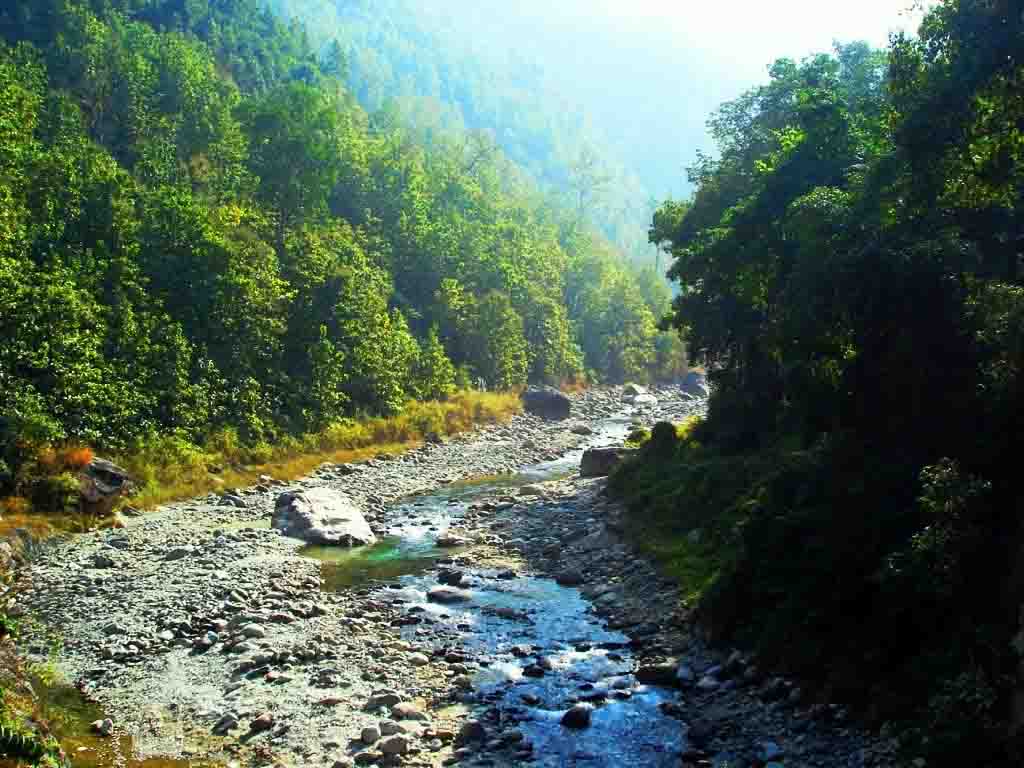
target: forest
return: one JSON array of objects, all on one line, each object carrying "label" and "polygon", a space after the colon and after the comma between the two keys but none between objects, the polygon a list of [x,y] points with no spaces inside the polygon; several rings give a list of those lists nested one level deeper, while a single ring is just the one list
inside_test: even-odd
[{"label": "forest", "polygon": [[301,23],[282,20],[257,0],[215,2],[49,0],[6,4],[0,12],[0,297],[0,385],[6,400],[0,419],[0,493],[22,492],[40,446],[76,443],[107,451],[132,452],[165,438],[199,446],[212,440],[266,447],[290,436],[314,434],[356,414],[397,414],[409,400],[438,400],[481,380],[493,391],[526,385],[671,377],[685,366],[681,341],[655,327],[671,301],[668,285],[650,269],[637,270],[572,207],[562,205],[490,141],[456,133],[424,137],[384,107],[366,111],[346,85],[349,57],[337,46],[315,51]]},{"label": "forest", "polygon": [[855,44],[838,46],[832,54],[774,62],[770,81],[723,105],[709,120],[720,153],[700,158],[689,172],[697,190],[690,200],[665,203],[655,216],[651,235],[674,255],[671,274],[680,286],[672,320],[714,381],[707,419],[680,428],[655,430],[644,456],[612,481],[644,526],[648,546],[671,570],[695,583],[693,606],[715,638],[756,646],[766,661],[813,681],[825,695],[843,699],[929,766],[1019,766],[1021,758],[1022,518],[1019,478],[1024,377],[1024,13],[1020,1],[946,0],[928,11],[917,37],[897,35],[886,52]]}]

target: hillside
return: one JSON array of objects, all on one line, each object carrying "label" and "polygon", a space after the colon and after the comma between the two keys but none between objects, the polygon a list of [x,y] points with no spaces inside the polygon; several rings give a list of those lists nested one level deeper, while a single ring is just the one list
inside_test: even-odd
[{"label": "hillside", "polygon": [[419,3],[411,0],[276,0],[274,6],[282,18],[304,21],[323,55],[330,57],[337,44],[353,94],[370,114],[391,110],[429,143],[437,137],[459,136],[464,141],[492,143],[559,202],[599,228],[604,235],[634,258],[647,261],[653,254],[647,240],[647,227],[653,206],[653,190],[646,186],[604,130],[595,124],[577,98],[556,86],[554,78],[534,57],[520,52],[518,43],[529,30],[516,26],[516,9],[506,8],[496,15],[484,5]]},{"label": "hillside", "polygon": [[283,24],[254,0],[195,6],[169,2],[97,4],[55,1],[16,3],[0,12],[3,142],[0,190],[4,201],[0,246],[0,381],[9,405],[0,418],[1,492],[30,496],[39,452],[47,446],[82,443],[104,451],[137,452],[153,441],[182,441],[171,452],[188,454],[187,445],[240,444],[264,453],[284,439],[316,434],[356,414],[396,414],[411,399],[441,399],[481,378],[493,390],[527,384],[670,376],[682,365],[679,343],[654,328],[669,299],[663,284],[627,269],[609,244],[541,196],[502,155],[476,154],[458,138],[439,134],[427,143],[402,123],[373,120],[313,52],[301,27]]}]

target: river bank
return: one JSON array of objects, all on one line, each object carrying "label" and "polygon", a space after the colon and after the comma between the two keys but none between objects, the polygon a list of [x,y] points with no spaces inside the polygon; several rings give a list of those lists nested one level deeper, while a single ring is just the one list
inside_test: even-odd
[{"label": "river bank", "polygon": [[[124,530],[96,532],[53,544],[32,561],[20,605],[63,641],[56,668],[108,714],[127,757],[172,756],[229,763],[298,765],[399,764],[679,765],[683,760],[713,764],[884,765],[884,751],[847,726],[836,709],[805,708],[784,681],[763,680],[740,657],[720,658],[691,637],[676,585],[662,579],[622,540],[621,511],[602,495],[603,482],[573,476],[583,446],[620,442],[633,425],[683,419],[704,405],[668,389],[655,392],[658,402],[638,408],[623,403],[620,391],[591,391],[574,397],[572,420],[547,423],[528,415],[400,456],[353,465],[327,465],[300,483],[262,486],[167,506],[129,522]],[[268,521],[277,496],[283,489],[319,486],[341,489],[363,508],[381,543],[353,553],[310,549],[269,529]],[[573,705],[589,726],[567,729],[560,720]],[[463,546],[438,548],[441,534]]]}]

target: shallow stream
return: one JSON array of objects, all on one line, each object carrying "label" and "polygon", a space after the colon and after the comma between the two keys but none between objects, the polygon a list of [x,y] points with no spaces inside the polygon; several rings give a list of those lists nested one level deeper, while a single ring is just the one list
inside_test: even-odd
[{"label": "shallow stream", "polygon": [[[670,691],[638,684],[631,672],[635,665],[626,635],[606,628],[577,589],[561,586],[549,578],[460,565],[459,550],[437,548],[437,535],[457,525],[471,504],[530,484],[569,476],[579,465],[582,448],[555,461],[530,467],[515,475],[454,485],[399,501],[391,518],[397,521],[386,538],[373,547],[353,551],[307,547],[303,554],[324,560],[325,589],[377,586],[375,596],[403,607],[410,624],[402,629],[405,638],[424,651],[459,648],[478,665],[472,681],[482,707],[485,702],[500,708],[503,723],[515,723],[532,747],[535,766],[589,766],[613,768],[628,766],[677,766],[685,744],[679,722],[662,714],[659,705],[675,697]],[[443,566],[448,578],[461,573],[465,601],[443,605],[427,598]],[[585,447],[622,444],[632,421],[625,415],[601,422]],[[594,704],[590,727],[576,731],[561,725],[561,718],[570,706],[584,702]]]}]

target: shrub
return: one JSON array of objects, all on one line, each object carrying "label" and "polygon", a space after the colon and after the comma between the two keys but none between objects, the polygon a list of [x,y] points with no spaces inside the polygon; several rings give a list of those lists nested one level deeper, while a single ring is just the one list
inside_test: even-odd
[{"label": "shrub", "polygon": [[56,475],[46,476],[35,481],[30,488],[32,506],[37,511],[46,513],[63,514],[70,514],[78,509],[80,496],[80,486],[78,478],[70,472],[63,472]]},{"label": "shrub", "polygon": [[673,455],[679,443],[676,426],[669,422],[663,421],[656,423],[651,432],[650,439],[648,443],[648,450],[658,456],[669,457]]},{"label": "shrub", "polygon": [[650,440],[651,435],[650,431],[642,427],[635,427],[631,429],[626,438],[626,443],[633,446],[640,446],[646,443]]},{"label": "shrub", "polygon": [[0,500],[0,509],[4,516],[21,516],[29,513],[32,508],[28,499],[18,496],[10,496]]},{"label": "shrub", "polygon": [[94,457],[94,453],[92,449],[86,446],[72,446],[64,449],[60,455],[60,462],[68,471],[78,471],[90,464]]}]

